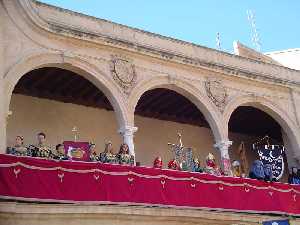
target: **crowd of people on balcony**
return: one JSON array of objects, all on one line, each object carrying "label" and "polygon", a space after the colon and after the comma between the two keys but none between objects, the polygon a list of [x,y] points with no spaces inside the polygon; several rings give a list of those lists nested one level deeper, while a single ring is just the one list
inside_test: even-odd
[{"label": "crowd of people on balcony", "polygon": [[[24,143],[24,139],[21,135],[16,137],[14,146],[7,148],[7,153],[18,156],[24,156],[37,157],[46,159],[63,160],[70,160],[70,156],[67,155],[63,144],[57,144],[54,150],[46,144],[46,134],[42,132],[37,134],[37,144],[32,144],[26,147]],[[123,143],[120,147],[119,151],[116,155],[113,151],[112,144],[113,143],[109,142],[105,145],[105,150],[99,154],[96,151],[96,145],[90,142],[89,149],[89,161],[97,161],[105,163],[121,164],[134,165],[134,157],[129,154],[129,148],[127,144]]]},{"label": "crowd of people on balcony", "polygon": [[[14,146],[7,148],[7,153],[18,156],[26,156],[35,157],[58,160],[70,160],[70,156],[67,155],[63,144],[57,144],[54,151],[46,143],[46,134],[42,132],[37,134],[37,144],[32,144],[28,146],[25,146],[23,136],[16,136]],[[134,156],[130,154],[128,145],[124,143],[120,146],[119,152],[116,154],[114,153],[112,143],[108,142],[105,146],[105,150],[99,154],[96,152],[96,144],[90,143],[89,148],[89,161],[107,163],[129,165],[134,165]],[[206,165],[202,167],[198,158],[193,158],[191,169],[188,169],[184,161],[180,163],[174,159],[168,162],[168,168],[172,170],[190,171],[210,174],[218,176],[225,175],[221,168],[217,164],[214,155],[210,152],[206,158]],[[269,181],[276,181],[272,176],[272,169],[270,165],[265,165],[259,160],[255,160],[252,164],[248,177],[253,179]],[[235,177],[247,177],[245,169],[237,159],[232,162],[232,175]],[[288,182],[291,184],[300,184],[300,168],[293,167],[289,176]],[[160,156],[153,161],[153,167],[161,169],[163,168],[163,162]]]}]

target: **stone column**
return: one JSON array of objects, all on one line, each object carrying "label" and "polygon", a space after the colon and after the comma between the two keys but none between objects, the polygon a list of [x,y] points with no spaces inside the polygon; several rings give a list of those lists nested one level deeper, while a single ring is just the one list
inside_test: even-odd
[{"label": "stone column", "polygon": [[300,159],[299,155],[295,154],[295,152],[299,151],[299,147],[297,145],[296,149],[295,147],[291,142],[288,136],[284,130],[283,129],[281,130],[282,136],[282,137],[285,149],[285,153],[287,158],[287,164],[288,162],[287,168],[290,169],[293,167],[299,167],[300,165]]},{"label": "stone column", "polygon": [[[4,77],[5,57],[5,50],[4,52],[5,46],[4,31],[3,26],[4,28],[5,18],[4,20],[0,20],[0,153],[5,153],[6,151],[6,128],[7,118],[6,99],[7,97],[4,90],[5,86],[3,77]],[[1,5],[0,7],[0,15],[2,12],[4,17],[4,11]]]},{"label": "stone column", "polygon": [[7,125],[8,113],[7,114],[6,109],[5,105],[6,101],[3,88],[4,88],[3,82],[4,81],[0,80],[0,153],[5,153],[6,151],[6,129]]},{"label": "stone column", "polygon": [[232,176],[231,163],[229,156],[229,155],[228,151],[230,146],[232,145],[232,141],[228,141],[222,141],[218,142],[213,146],[220,151],[221,157],[221,166],[226,176]]},{"label": "stone column", "polygon": [[134,145],[134,140],[133,142],[134,134],[138,128],[133,126],[126,126],[119,129],[119,133],[121,134],[123,139],[123,143],[126,143],[128,145],[129,149],[129,153],[134,156],[135,156]]}]

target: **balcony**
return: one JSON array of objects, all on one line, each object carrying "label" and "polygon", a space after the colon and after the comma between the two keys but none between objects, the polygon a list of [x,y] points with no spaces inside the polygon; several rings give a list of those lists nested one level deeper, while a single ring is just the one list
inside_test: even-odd
[{"label": "balcony", "polygon": [[155,207],[178,209],[204,210],[226,212],[235,212],[300,216],[300,186],[280,183],[270,183],[246,178],[220,177],[204,174],[143,167],[137,167],[89,162],[61,161],[39,159],[39,158],[20,157],[8,155],[0,155],[0,172],[1,176],[0,195],[2,199],[7,200],[44,203],[59,203],[101,205],[106,204],[122,206],[132,206]]}]

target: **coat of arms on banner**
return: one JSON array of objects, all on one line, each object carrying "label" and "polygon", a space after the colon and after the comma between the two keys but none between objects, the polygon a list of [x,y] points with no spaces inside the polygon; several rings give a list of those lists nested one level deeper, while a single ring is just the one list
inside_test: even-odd
[{"label": "coat of arms on banner", "polygon": [[208,96],[217,107],[222,111],[224,110],[226,103],[228,95],[227,96],[227,91],[221,80],[213,79],[207,79],[205,82],[205,88]]},{"label": "coat of arms on banner", "polygon": [[111,70],[113,77],[113,78],[123,89],[126,93],[128,93],[130,88],[135,84],[136,80],[136,74],[134,65],[131,60],[127,59],[123,57],[113,57],[111,65]]},{"label": "coat of arms on banner", "polygon": [[70,159],[80,161],[88,161],[89,159],[89,143],[87,142],[80,142],[68,141],[64,141],[63,144],[65,149],[65,153]]},{"label": "coat of arms on banner", "polygon": [[284,151],[284,147],[280,145],[273,145],[267,146],[269,145],[265,145],[257,148],[258,154],[260,159],[264,165],[271,165],[272,171],[272,176],[277,180],[279,180],[282,176],[284,172],[284,161],[283,157]]}]

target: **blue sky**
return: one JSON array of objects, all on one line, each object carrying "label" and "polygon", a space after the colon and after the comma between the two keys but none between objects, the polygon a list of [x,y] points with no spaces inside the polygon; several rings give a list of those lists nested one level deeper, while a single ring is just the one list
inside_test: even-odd
[{"label": "blue sky", "polygon": [[251,38],[251,27],[247,17],[246,11],[250,9],[254,12],[258,31],[260,38],[262,52],[266,52],[300,47],[300,31],[299,27],[300,17],[300,0],[209,0],[40,0],[43,2],[111,21],[167,36],[191,42],[212,48],[216,48],[216,33],[220,32],[221,48],[225,51],[232,52],[232,44],[234,40],[238,40],[250,47],[254,47]]}]

